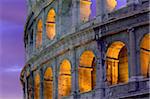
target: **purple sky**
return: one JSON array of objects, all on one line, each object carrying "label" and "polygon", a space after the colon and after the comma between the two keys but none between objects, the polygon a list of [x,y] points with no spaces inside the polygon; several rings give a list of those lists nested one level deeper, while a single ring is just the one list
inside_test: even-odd
[{"label": "purple sky", "polygon": [[117,2],[117,4],[116,9],[121,8],[125,6],[127,2],[127,0],[116,0]]},{"label": "purple sky", "polygon": [[0,99],[22,99],[22,89],[19,78],[21,69],[24,65],[24,52],[23,37],[24,27],[26,16],[26,0],[0,0],[0,71],[1,69],[0,76]]}]

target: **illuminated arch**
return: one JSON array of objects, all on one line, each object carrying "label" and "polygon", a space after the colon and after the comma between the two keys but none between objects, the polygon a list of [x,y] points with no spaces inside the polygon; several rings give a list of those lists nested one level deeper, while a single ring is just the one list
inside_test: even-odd
[{"label": "illuminated arch", "polygon": [[108,49],[106,55],[107,56],[106,61],[106,72],[107,80],[109,84],[109,85],[113,85],[115,84],[128,82],[128,60],[127,49],[124,43],[119,41],[115,41],[117,42],[112,43]]},{"label": "illuminated arch", "polygon": [[40,19],[37,24],[37,28],[36,39],[36,48],[37,48],[42,45],[42,20]]},{"label": "illuminated arch", "polygon": [[56,15],[54,9],[50,9],[50,11],[48,12],[46,24],[46,31],[47,35],[50,40],[54,39],[54,38],[56,34],[56,28],[55,30],[56,26],[55,22],[56,23],[55,21],[56,19],[55,20]]},{"label": "illuminated arch", "polygon": [[78,77],[79,81],[79,89],[81,93],[86,92],[93,90],[94,86],[95,88],[96,82],[96,71],[95,56],[93,52],[91,51],[85,51],[81,56],[79,62],[79,66],[78,70],[79,78]]},{"label": "illuminated arch", "polygon": [[48,67],[45,72],[44,77],[44,99],[53,99],[53,76],[52,69],[49,67]]},{"label": "illuminated arch", "polygon": [[58,81],[58,85],[59,91],[58,89],[59,93],[59,99],[61,99],[61,97],[65,96],[69,96],[71,93],[71,65],[69,61],[70,60],[66,60],[66,59],[62,61],[60,67],[59,77]]},{"label": "illuminated arch", "polygon": [[89,20],[90,19],[94,18],[96,15],[96,0],[80,0],[80,16],[81,22],[85,22]]},{"label": "illuminated arch", "polygon": [[40,75],[38,74],[36,74],[34,84],[34,98],[36,99],[40,99]]},{"label": "illuminated arch", "polygon": [[142,40],[140,44],[140,60],[141,70],[141,74],[145,77],[149,77],[150,75],[150,34],[146,34]]},{"label": "illuminated arch", "polygon": [[127,0],[106,0],[107,4],[107,7],[110,12],[116,9],[116,10],[121,8],[125,6],[126,6],[127,2]]}]

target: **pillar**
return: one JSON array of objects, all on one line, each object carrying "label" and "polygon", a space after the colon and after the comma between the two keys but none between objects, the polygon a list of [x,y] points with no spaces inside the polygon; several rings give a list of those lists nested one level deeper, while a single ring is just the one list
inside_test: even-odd
[{"label": "pillar", "polygon": [[30,52],[31,52],[30,47],[31,49],[30,44],[30,39],[31,41],[30,36],[30,29],[27,34],[28,38],[27,41],[28,39],[27,43],[28,41],[27,46],[27,53],[30,58],[30,56],[31,55]]},{"label": "pillar", "polygon": [[105,0],[96,0],[96,13],[97,21],[100,22],[101,22],[105,12]]},{"label": "pillar", "polygon": [[28,99],[27,86],[27,77],[25,77],[25,99]]},{"label": "pillar", "polygon": [[25,99],[25,83],[23,81],[22,83],[23,87],[22,85],[23,89],[22,87],[23,93],[23,99]]},{"label": "pillar", "polygon": [[33,78],[34,80],[33,72],[32,70],[31,74],[32,82],[31,86],[32,84],[31,88],[32,86],[32,99],[34,99],[34,82]]},{"label": "pillar", "polygon": [[57,68],[59,65],[57,63],[57,58],[55,58],[54,63],[55,63],[53,67],[53,99],[58,99],[58,72],[59,72]]},{"label": "pillar", "polygon": [[75,12],[76,16],[76,23],[77,21],[76,26],[77,28],[80,24],[81,23],[80,18],[80,0],[77,0],[75,1],[76,5],[76,14]]},{"label": "pillar", "polygon": [[36,53],[36,33],[37,29],[36,31],[37,27],[36,29],[37,23],[34,19],[33,22],[34,23],[33,26],[33,54]]},{"label": "pillar", "polygon": [[42,68],[41,68],[39,72],[40,76],[40,99],[44,99],[44,94],[43,96],[44,89],[44,85],[43,87],[44,83],[44,72]]},{"label": "pillar", "polygon": [[139,74],[139,70],[137,66],[137,61],[136,57],[137,59],[136,54],[136,40],[135,35],[134,28],[130,28],[128,29],[129,37],[129,57],[128,55],[129,59],[129,78],[130,76],[129,81],[135,81],[140,77],[138,77],[140,73]]},{"label": "pillar", "polygon": [[104,62],[105,64],[104,59],[103,52],[103,48],[104,44],[103,46],[103,41],[101,41],[100,38],[97,42],[97,46],[99,53],[98,51],[97,60],[97,66],[96,71],[97,69],[96,74],[96,80],[97,78],[96,83],[96,89],[100,90],[98,91],[99,93],[97,94],[101,95],[98,97],[103,97],[106,95],[104,94],[105,92],[104,88],[105,90],[105,81],[104,83],[105,77],[105,69]]},{"label": "pillar", "polygon": [[58,11],[56,13],[56,31],[57,35],[56,33],[56,39],[59,39],[61,34],[61,27],[62,29],[61,22],[61,12],[62,8],[61,10],[62,6],[62,0],[58,0],[57,3],[58,1]]},{"label": "pillar", "polygon": [[42,46],[45,46],[46,45],[47,35],[46,29],[46,25],[47,21],[46,23],[47,18],[46,14],[47,16],[47,14],[45,10],[44,10],[42,14],[42,25],[43,29],[42,30]]},{"label": "pillar", "polygon": [[72,0],[72,6],[73,4],[72,9],[72,31],[75,32],[75,30],[79,20],[78,21],[79,17],[79,13],[78,10],[79,10],[78,6],[77,6],[79,1],[77,0]]},{"label": "pillar", "polygon": [[[27,37],[26,35],[25,39],[26,37],[25,42],[26,46],[25,50],[26,52],[25,53],[26,57],[26,61],[29,57],[29,33],[26,33]],[[29,32],[28,30],[27,32]]]},{"label": "pillar", "polygon": [[28,41],[27,48],[28,56],[30,57],[33,51],[33,37],[32,39],[33,35],[33,29],[30,29],[28,32]]},{"label": "pillar", "polygon": [[71,93],[74,97],[76,99],[76,97],[79,91],[78,82],[78,74],[77,76],[78,70],[78,63],[77,65],[78,61],[77,63],[76,53],[76,49],[74,49],[76,48],[72,49],[72,55],[73,53],[72,58],[72,66],[71,70],[72,80],[72,93]]}]

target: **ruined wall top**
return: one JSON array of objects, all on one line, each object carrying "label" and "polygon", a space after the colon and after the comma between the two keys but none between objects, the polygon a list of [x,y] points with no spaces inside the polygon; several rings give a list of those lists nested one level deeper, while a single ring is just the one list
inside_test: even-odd
[{"label": "ruined wall top", "polygon": [[27,2],[28,13],[29,13],[33,11],[34,11],[35,8],[36,10],[36,6],[38,6],[43,3],[46,2],[51,2],[55,0],[26,0]]}]

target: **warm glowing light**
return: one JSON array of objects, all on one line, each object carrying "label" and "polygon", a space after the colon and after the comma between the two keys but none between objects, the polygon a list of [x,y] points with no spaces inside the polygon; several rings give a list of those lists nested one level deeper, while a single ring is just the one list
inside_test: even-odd
[{"label": "warm glowing light", "polygon": [[119,63],[118,67],[119,65],[118,70],[119,70],[118,75],[118,83],[124,83],[128,82],[128,61],[127,48],[124,46],[120,51],[118,58],[119,58]]},{"label": "warm glowing light", "polygon": [[88,21],[91,13],[91,7],[90,9],[91,5],[91,1],[89,0],[80,0],[80,18],[82,22],[84,22]]},{"label": "warm glowing light", "polygon": [[90,91],[91,90],[95,87],[96,83],[96,76],[95,61],[95,57],[92,51],[86,51],[81,55],[79,65],[79,71],[78,69],[79,75],[79,88],[81,93]]},{"label": "warm glowing light", "polygon": [[125,6],[126,6],[127,2],[127,0],[106,0],[107,6],[108,11],[110,12],[116,9],[119,9]]},{"label": "warm glowing light", "polygon": [[52,70],[49,66],[49,69],[48,67],[44,75],[44,99],[54,99],[52,98],[53,96],[53,77],[52,73],[53,75]]},{"label": "warm glowing light", "polygon": [[69,96],[71,92],[71,65],[69,61],[67,60],[63,60],[60,66],[59,78],[58,85],[59,91],[58,89],[59,93],[59,99],[60,99],[64,96]]},{"label": "warm glowing light", "polygon": [[38,74],[36,74],[34,84],[34,98],[36,99],[40,99],[40,75]]},{"label": "warm glowing light", "polygon": [[128,62],[127,51],[127,47],[126,49],[125,44],[119,41],[112,43],[110,47],[108,49],[106,55],[107,55],[106,62],[107,78],[107,82],[108,80],[109,85],[113,85],[119,83],[123,83],[128,82]]},{"label": "warm glowing light", "polygon": [[107,7],[110,12],[113,10],[114,10],[117,5],[117,1],[115,0],[106,0],[107,4]]},{"label": "warm glowing light", "polygon": [[145,35],[141,42],[140,47],[140,60],[141,70],[141,74],[145,77],[149,77],[150,75],[150,34],[146,34],[148,35]]},{"label": "warm glowing light", "polygon": [[36,48],[37,48],[42,45],[42,20],[39,20],[37,26],[36,41]]},{"label": "warm glowing light", "polygon": [[46,26],[46,30],[48,38],[51,40],[55,37],[56,33],[55,29],[56,31],[55,26],[56,28],[55,19],[55,13],[54,9],[51,9],[48,14],[47,19]]}]

